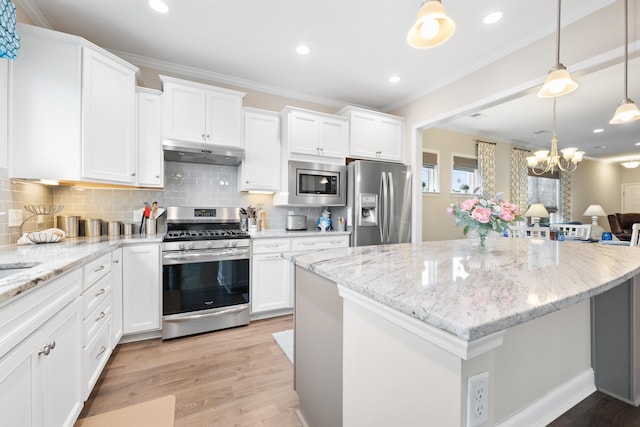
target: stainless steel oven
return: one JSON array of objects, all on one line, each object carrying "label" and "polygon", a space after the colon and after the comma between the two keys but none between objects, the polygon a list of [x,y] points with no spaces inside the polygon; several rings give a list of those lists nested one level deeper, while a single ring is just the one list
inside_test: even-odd
[{"label": "stainless steel oven", "polygon": [[163,245],[163,320],[162,335],[165,339],[249,324],[250,256],[249,235],[239,229],[239,209],[231,208],[211,208],[171,207],[167,210],[167,232]]}]

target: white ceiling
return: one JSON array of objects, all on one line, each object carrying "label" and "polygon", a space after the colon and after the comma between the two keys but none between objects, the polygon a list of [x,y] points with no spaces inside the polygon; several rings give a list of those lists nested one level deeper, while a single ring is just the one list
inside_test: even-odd
[{"label": "white ceiling", "polygon": [[[407,46],[406,35],[420,7],[420,0],[167,0],[171,11],[165,16],[152,11],[144,0],[15,0],[36,24],[83,37],[104,48],[138,58],[179,65],[185,69],[205,71],[218,80],[335,106],[350,104],[388,111],[430,92],[555,31],[557,4],[555,0],[443,0],[443,5],[456,24],[455,35],[443,45],[432,49],[418,50]],[[558,136],[561,148],[576,144],[594,159],[633,154],[633,142],[640,142],[640,121],[613,128],[607,123],[622,95],[622,66],[618,65],[580,78],[581,86],[575,93],[558,99]],[[550,135],[536,136],[532,132],[551,129],[551,104],[531,95],[482,111],[484,118],[460,118],[441,127],[536,148],[548,146]],[[563,27],[617,0],[564,0],[562,4]],[[640,101],[640,84],[634,76],[640,75],[640,65],[636,61],[630,65],[630,97]],[[492,26],[483,25],[482,19],[488,12],[502,10],[505,16],[501,22]],[[308,44],[312,52],[303,58],[294,52],[299,43]],[[548,58],[540,58],[545,71],[553,65],[553,51]],[[389,83],[388,78],[395,73],[402,78],[398,84]],[[606,128],[600,136],[590,133],[596,126]],[[606,88],[615,81],[613,90]]]}]

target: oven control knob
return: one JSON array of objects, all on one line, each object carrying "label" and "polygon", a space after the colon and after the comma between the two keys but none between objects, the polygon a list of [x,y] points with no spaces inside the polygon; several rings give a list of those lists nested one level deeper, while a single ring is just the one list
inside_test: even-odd
[{"label": "oven control knob", "polygon": [[237,241],[233,241],[232,244],[233,247],[237,247],[238,243]]},{"label": "oven control knob", "polygon": [[230,246],[230,242],[229,241],[225,241],[223,245],[225,248]]},{"label": "oven control knob", "polygon": [[212,247],[213,243],[214,242],[209,241],[211,242],[207,242],[207,248],[210,249]]},{"label": "oven control knob", "polygon": [[185,248],[185,244],[181,243],[178,245],[178,249],[180,250],[184,250]]},{"label": "oven control knob", "polygon": [[190,250],[194,248],[194,244],[192,243],[186,243],[185,246],[185,248]]}]

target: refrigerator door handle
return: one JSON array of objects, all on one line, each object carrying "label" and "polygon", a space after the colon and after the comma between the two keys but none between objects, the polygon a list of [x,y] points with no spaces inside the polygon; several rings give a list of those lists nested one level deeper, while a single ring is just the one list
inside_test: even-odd
[{"label": "refrigerator door handle", "polygon": [[380,210],[379,216],[380,222],[379,227],[381,243],[385,243],[385,230],[387,219],[386,204],[387,184],[386,173],[381,171],[380,182],[380,198],[378,202],[378,207]]},{"label": "refrigerator door handle", "polygon": [[391,232],[392,226],[395,222],[395,200],[394,189],[393,176],[391,172],[388,172],[388,183],[387,187],[388,195],[388,203],[389,219],[386,227],[387,237],[387,242],[391,244]]}]

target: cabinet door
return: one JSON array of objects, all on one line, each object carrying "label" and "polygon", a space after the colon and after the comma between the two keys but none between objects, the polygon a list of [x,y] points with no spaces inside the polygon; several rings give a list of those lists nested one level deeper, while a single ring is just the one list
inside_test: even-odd
[{"label": "cabinet door", "polygon": [[82,176],[86,178],[133,184],[135,180],[135,76],[133,71],[88,48],[83,48],[82,100],[83,104],[82,150]]},{"label": "cabinet door", "polygon": [[254,255],[252,259],[253,270],[252,275],[251,312],[255,313],[272,310],[291,307],[290,274],[289,261],[283,259],[279,253],[274,254],[266,254]]},{"label": "cabinet door", "polygon": [[320,136],[321,140],[320,145],[320,153],[322,157],[345,158],[348,139],[348,130],[347,121],[339,119],[324,118],[320,120]]},{"label": "cabinet door", "polygon": [[124,334],[142,332],[160,329],[161,314],[160,309],[160,295],[162,291],[162,286],[160,272],[161,267],[160,244],[149,244],[132,246],[123,248],[123,304]]},{"label": "cabinet door", "polygon": [[163,167],[164,163],[161,133],[161,112],[160,93],[150,93],[141,91],[137,93],[137,137],[138,155],[137,153],[138,165],[137,184],[141,186],[158,187],[163,187]]},{"label": "cabinet door", "polygon": [[206,101],[205,89],[185,85],[176,85],[169,83],[164,83],[163,106],[163,115],[162,117],[164,125],[163,138],[195,142],[204,142],[206,133],[205,129],[206,117],[205,111]]},{"label": "cabinet door", "polygon": [[270,114],[263,114],[256,112],[245,112],[244,119],[245,158],[240,168],[240,190],[245,191],[252,190],[275,191],[280,190],[280,155],[281,151],[280,140],[280,120],[278,115]]},{"label": "cabinet door", "polygon": [[376,118],[372,115],[356,112],[350,113],[350,137],[349,150],[350,156],[361,158],[377,158],[378,146],[376,143],[378,136],[376,133]]},{"label": "cabinet door", "polygon": [[379,156],[381,159],[395,161],[402,161],[403,155],[404,122],[391,118],[383,117],[378,122],[377,132],[378,136],[378,142]]},{"label": "cabinet door", "polygon": [[208,90],[206,94],[206,142],[219,145],[238,147],[242,147],[242,97],[234,94],[220,92]]},{"label": "cabinet door", "polygon": [[316,156],[320,154],[320,148],[318,136],[318,118],[314,115],[305,112],[295,111],[291,111],[289,118],[289,126],[288,133],[290,151],[293,153],[312,155]]},{"label": "cabinet door", "polygon": [[123,333],[123,300],[122,249],[117,249],[112,252],[111,285],[111,294],[112,302],[111,306],[112,318],[112,348],[115,348],[122,337]]},{"label": "cabinet door", "polygon": [[43,412],[42,407],[42,401],[38,400],[39,396],[35,391],[40,387],[38,372],[38,358],[36,349],[38,344],[43,341],[41,332],[37,331],[29,337],[0,360],[0,410],[3,425],[12,426],[35,426],[42,425]]},{"label": "cabinet door", "polygon": [[44,410],[44,425],[59,426],[73,426],[74,422],[82,407],[83,398],[81,392],[81,350],[82,346],[81,335],[81,317],[80,300],[77,299],[45,324],[43,328],[43,341],[39,343],[42,348],[38,349],[38,353],[43,350],[45,345],[50,345],[49,353],[36,354],[43,373],[41,390]]}]

